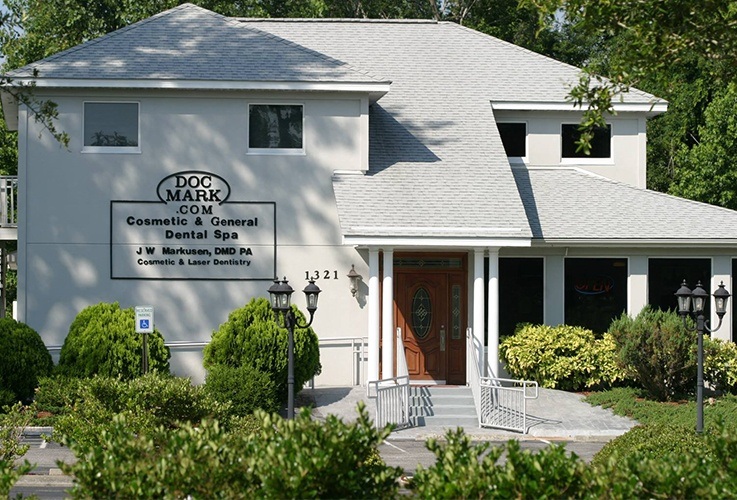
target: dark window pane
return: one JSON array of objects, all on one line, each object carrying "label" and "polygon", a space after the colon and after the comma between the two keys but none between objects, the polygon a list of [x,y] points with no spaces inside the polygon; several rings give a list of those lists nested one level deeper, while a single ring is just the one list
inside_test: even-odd
[{"label": "dark window pane", "polygon": [[[709,289],[711,278],[711,259],[684,259],[662,258],[650,258],[648,264],[648,287],[649,293],[648,302],[654,308],[665,310],[677,310],[677,302],[675,294],[685,278],[689,288],[693,289],[699,280],[709,295],[714,291]],[[708,316],[711,301],[708,301],[705,310]]]},{"label": "dark window pane", "polygon": [[301,149],[303,145],[303,107],[299,105],[251,105],[249,109],[249,147],[264,149]]},{"label": "dark window pane", "polygon": [[598,258],[567,258],[565,262],[565,323],[569,325],[581,326],[592,330],[595,334],[600,335],[607,331],[612,320],[626,311],[627,301],[627,263],[625,259]]},{"label": "dark window pane", "polygon": [[579,125],[575,124],[562,124],[562,158],[611,158],[611,126],[609,125],[595,129],[593,138],[591,141],[591,150],[588,156],[582,151],[576,151],[577,147],[576,142],[580,139],[581,133],[578,129]]},{"label": "dark window pane", "polygon": [[497,125],[504,147],[507,157],[526,157],[526,123],[498,123]]},{"label": "dark window pane", "polygon": [[499,258],[499,301],[500,315],[499,319],[500,335],[512,335],[519,323],[543,324],[544,293],[543,258]]},{"label": "dark window pane", "polygon": [[84,146],[93,147],[138,147],[138,103],[118,103],[86,102],[84,106]]}]

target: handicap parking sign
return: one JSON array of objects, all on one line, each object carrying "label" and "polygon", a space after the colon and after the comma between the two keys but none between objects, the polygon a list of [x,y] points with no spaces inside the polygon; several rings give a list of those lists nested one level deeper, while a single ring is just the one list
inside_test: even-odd
[{"label": "handicap parking sign", "polygon": [[153,329],[154,319],[153,321],[154,310],[153,306],[135,306],[135,321],[136,333],[153,333]]}]

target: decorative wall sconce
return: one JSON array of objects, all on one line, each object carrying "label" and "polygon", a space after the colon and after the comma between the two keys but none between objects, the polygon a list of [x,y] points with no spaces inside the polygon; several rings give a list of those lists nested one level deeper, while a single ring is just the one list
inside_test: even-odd
[{"label": "decorative wall sconce", "polygon": [[353,297],[355,297],[359,287],[359,283],[362,279],[362,277],[355,269],[354,265],[352,265],[351,269],[347,275],[350,281],[350,290]]}]

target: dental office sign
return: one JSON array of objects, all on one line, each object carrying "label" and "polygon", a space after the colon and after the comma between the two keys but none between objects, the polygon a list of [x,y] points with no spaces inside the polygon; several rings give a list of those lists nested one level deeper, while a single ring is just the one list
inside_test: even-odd
[{"label": "dental office sign", "polygon": [[162,178],[156,189],[159,201],[111,201],[110,215],[111,219],[111,279],[271,280],[276,274],[276,206],[274,202],[230,201],[230,185],[221,176],[205,171],[184,171]]}]

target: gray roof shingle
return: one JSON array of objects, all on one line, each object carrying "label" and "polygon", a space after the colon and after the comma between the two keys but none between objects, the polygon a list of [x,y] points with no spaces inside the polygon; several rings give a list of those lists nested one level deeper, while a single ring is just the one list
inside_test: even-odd
[{"label": "gray roof shingle", "polygon": [[638,188],[577,169],[556,166],[545,168],[512,168],[526,210],[534,238],[552,242],[578,241],[601,242],[643,242],[674,241],[700,243],[708,241],[737,241],[737,212],[707,204],[684,199],[662,193]]}]

